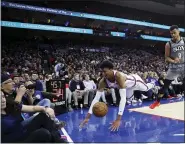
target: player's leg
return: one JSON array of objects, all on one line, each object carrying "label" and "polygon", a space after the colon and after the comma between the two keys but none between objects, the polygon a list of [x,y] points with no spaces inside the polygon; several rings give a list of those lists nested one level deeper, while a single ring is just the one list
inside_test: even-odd
[{"label": "player's leg", "polygon": [[158,102],[160,102],[160,101],[164,95],[164,93],[168,90],[170,85],[173,80],[179,76],[179,72],[168,70],[167,75],[164,81],[164,85],[159,91],[159,95],[157,99]]},{"label": "player's leg", "polygon": [[136,80],[137,82],[136,83],[135,90],[146,92],[149,91],[149,90],[154,88],[155,86],[155,84],[151,83],[145,83],[139,75],[135,75]]},{"label": "player's leg", "polygon": [[179,76],[179,72],[175,71],[171,71],[170,68],[167,72],[167,75],[164,81],[164,85],[159,91],[159,93],[156,101],[151,105],[150,106],[151,109],[154,109],[155,107],[160,105],[160,101],[163,97],[165,93],[168,89],[171,83],[175,78]]},{"label": "player's leg", "polygon": [[126,95],[127,101],[131,102],[134,98],[134,90],[136,89],[132,88],[127,88],[126,91]]}]

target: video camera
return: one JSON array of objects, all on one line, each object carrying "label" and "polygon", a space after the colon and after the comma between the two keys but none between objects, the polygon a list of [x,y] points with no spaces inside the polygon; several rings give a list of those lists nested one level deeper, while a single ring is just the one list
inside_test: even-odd
[{"label": "video camera", "polygon": [[31,84],[27,86],[25,86],[27,90],[28,89],[35,89],[36,87],[36,83],[32,84]]},{"label": "video camera", "polygon": [[35,89],[36,87],[36,83],[28,85],[27,87],[24,83],[25,82],[21,82],[19,86],[20,87],[22,85],[24,85],[26,89]]}]

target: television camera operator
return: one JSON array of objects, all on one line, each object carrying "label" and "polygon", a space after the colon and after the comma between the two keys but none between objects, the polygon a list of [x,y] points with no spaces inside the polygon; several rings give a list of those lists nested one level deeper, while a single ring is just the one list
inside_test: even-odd
[{"label": "television camera operator", "polygon": [[62,78],[67,75],[68,75],[67,66],[64,61],[65,60],[58,60],[60,61],[56,61],[56,64],[54,68],[55,74],[55,78]]}]

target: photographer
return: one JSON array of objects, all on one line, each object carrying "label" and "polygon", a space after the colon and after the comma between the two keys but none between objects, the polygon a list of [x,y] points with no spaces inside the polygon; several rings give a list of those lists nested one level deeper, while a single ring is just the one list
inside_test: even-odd
[{"label": "photographer", "polygon": [[[32,89],[34,85],[29,85],[25,87],[24,85],[21,85],[15,92],[14,87],[15,83],[13,81],[10,77],[10,76],[6,74],[2,74],[1,77],[1,88],[2,92],[6,95],[4,96],[8,98],[11,100],[13,100],[19,103],[22,103],[27,105],[31,104],[32,105],[34,100],[33,99],[31,96],[31,94],[30,89],[26,89],[26,87],[28,88],[32,87]],[[26,121],[23,121],[22,125],[27,125],[34,117],[35,115],[32,116],[31,113],[22,113],[22,118]],[[47,100],[47,103],[42,102],[39,104],[45,106],[43,107],[48,107],[48,111],[54,111],[50,108],[50,104],[51,104],[49,100]],[[52,117],[52,120],[56,121],[54,122],[56,123],[62,127],[64,127],[65,123],[63,122],[59,122],[58,119]],[[45,96],[55,96],[49,93],[46,93]],[[24,95],[27,93],[29,93],[29,95]],[[41,91],[40,93],[42,93]]]}]

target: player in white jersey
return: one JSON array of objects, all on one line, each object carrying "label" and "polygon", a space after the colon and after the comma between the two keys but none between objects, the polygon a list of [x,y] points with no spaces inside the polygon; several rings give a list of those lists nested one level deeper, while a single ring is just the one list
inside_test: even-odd
[{"label": "player in white jersey", "polygon": [[103,61],[100,66],[100,69],[101,67],[103,73],[103,77],[100,81],[98,86],[98,90],[95,97],[92,102],[89,110],[87,115],[85,119],[80,125],[80,127],[83,127],[89,120],[92,113],[92,109],[95,103],[97,103],[102,95],[103,95],[104,90],[107,86],[110,88],[117,88],[119,89],[120,97],[119,110],[117,118],[112,124],[110,128],[111,128],[111,132],[112,131],[118,130],[125,107],[126,102],[126,98],[129,98],[133,96],[135,90],[143,91],[147,91],[155,87],[154,86],[154,85],[150,83],[146,84],[141,78],[141,77],[135,74],[131,75],[127,75],[121,72],[114,70],[113,69],[113,64],[109,61]]}]

